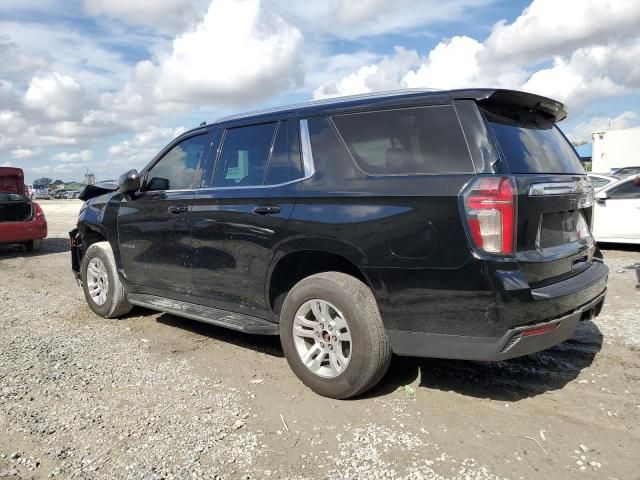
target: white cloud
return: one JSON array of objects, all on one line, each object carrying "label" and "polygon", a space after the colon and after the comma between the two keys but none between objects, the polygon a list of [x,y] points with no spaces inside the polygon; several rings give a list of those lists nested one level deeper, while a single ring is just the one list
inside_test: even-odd
[{"label": "white cloud", "polygon": [[424,63],[415,71],[409,71],[402,80],[403,84],[412,88],[418,87],[439,88],[456,88],[476,84],[479,78],[480,70],[477,55],[483,48],[482,44],[471,38],[464,36],[457,36],[447,41],[439,43],[429,54]]},{"label": "white cloud", "polygon": [[84,93],[79,83],[73,78],[69,76],[60,74],[55,71],[45,76],[36,76],[31,79],[23,100],[25,105],[30,109],[39,111],[43,113],[48,117],[52,119],[62,119],[71,117],[82,108],[81,104],[84,100]]},{"label": "white cloud", "polygon": [[93,154],[91,150],[81,150],[83,151],[70,153],[66,152],[62,152],[58,153],[53,156],[53,160],[66,163],[73,162],[87,163],[92,160]]},{"label": "white cloud", "polygon": [[193,30],[180,35],[174,40],[171,54],[152,66],[148,61],[139,66],[137,74],[145,78],[156,77],[155,96],[157,100],[200,104],[211,103],[226,105],[248,104],[268,98],[274,94],[299,85],[302,81],[301,58],[302,34],[279,17],[263,8],[259,0],[213,0],[209,9],[202,22]]},{"label": "white cloud", "polygon": [[0,63],[2,66],[2,75],[7,78],[27,80],[30,73],[34,71],[46,69],[50,63],[50,56],[46,53],[29,54],[21,49],[19,47],[8,35],[0,35]]},{"label": "white cloud", "polygon": [[568,136],[572,142],[592,142],[592,133],[602,131],[612,130],[635,127],[640,125],[640,119],[636,113],[632,111],[626,111],[615,117],[593,117],[588,121],[579,123]]},{"label": "white cloud", "polygon": [[120,142],[108,148],[108,156],[112,165],[117,165],[123,168],[141,168],[154,158],[166,144],[168,144],[171,140],[185,131],[184,127],[170,128],[157,127],[153,126],[145,130],[136,134],[133,139]]},{"label": "white cloud", "polygon": [[105,15],[125,21],[129,23],[140,24],[155,28],[169,29],[173,31],[179,31],[192,25],[206,10],[209,0],[155,0],[150,2],[131,0],[84,0],[85,10],[91,15]]},{"label": "white cloud", "polygon": [[388,33],[396,33],[401,30],[411,30],[446,21],[457,20],[464,14],[468,14],[471,8],[483,6],[493,2],[495,0],[451,0],[444,2],[436,0],[397,0],[391,5],[387,0],[330,0],[298,2],[287,0],[266,0],[265,5],[275,10],[288,21],[299,26],[305,31],[331,35],[351,39]]},{"label": "white cloud", "polygon": [[490,61],[494,59],[500,61],[513,60],[520,63],[542,60],[550,56],[567,54],[584,45],[607,43],[624,35],[637,36],[640,22],[640,2],[633,0],[534,0],[513,23],[509,24],[503,20],[494,25],[491,34],[486,41],[486,59]]},{"label": "white cloud", "polygon": [[314,98],[324,98],[397,88],[408,69],[418,64],[420,59],[417,53],[412,50],[408,50],[396,46],[394,56],[386,56],[376,64],[365,66],[338,81],[330,81],[317,88],[314,92]]},{"label": "white cloud", "polygon": [[[442,41],[402,75],[398,75],[395,67],[399,54],[375,63],[362,66],[338,80],[326,82],[315,90],[315,97],[374,91],[368,79],[375,75],[395,79],[395,87],[431,88],[494,87],[518,89],[552,97],[566,103],[573,113],[594,99],[624,94],[640,89],[640,29],[640,3],[628,0],[617,1],[571,0],[560,2],[549,0],[534,0],[513,23],[498,22],[484,43],[466,36],[458,36]],[[402,51],[404,56],[418,53]]]},{"label": "white cloud", "polygon": [[19,146],[11,151],[12,158],[17,159],[27,159],[32,158],[42,153],[42,149],[38,148],[33,149],[21,147]]}]

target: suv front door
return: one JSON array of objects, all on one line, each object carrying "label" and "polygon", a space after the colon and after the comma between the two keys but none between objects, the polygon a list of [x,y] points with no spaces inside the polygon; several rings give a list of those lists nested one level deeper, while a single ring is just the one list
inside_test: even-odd
[{"label": "suv front door", "polygon": [[194,276],[197,294],[224,309],[268,318],[264,285],[274,246],[286,236],[287,221],[293,209],[302,173],[298,126],[294,121],[278,121],[226,129],[218,155],[213,180],[209,182],[209,187],[199,190],[192,212],[192,235],[194,251]]},{"label": "suv front door", "polygon": [[166,291],[189,295],[193,293],[190,210],[200,184],[213,136],[206,131],[178,141],[167,149],[164,154],[143,173],[143,185],[140,193],[127,200],[123,200],[118,213],[118,231],[120,252],[124,274],[134,289],[144,293],[159,294]]}]

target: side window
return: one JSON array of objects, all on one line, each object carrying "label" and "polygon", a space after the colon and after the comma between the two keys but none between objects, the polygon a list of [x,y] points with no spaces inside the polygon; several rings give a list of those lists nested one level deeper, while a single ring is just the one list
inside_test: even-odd
[{"label": "side window", "polygon": [[462,131],[453,107],[449,106],[432,106],[340,115],[333,117],[333,121],[358,165],[365,173],[386,175],[397,174],[470,173],[474,170]]},{"label": "side window", "polygon": [[245,186],[258,186],[264,184],[265,172],[270,151],[278,122],[264,124],[232,128],[226,131],[214,176],[214,187]]},{"label": "side window", "polygon": [[193,189],[197,188],[200,184],[204,162],[209,147],[209,135],[204,134],[186,139],[175,146],[166,154],[149,170],[147,176],[146,191]]},{"label": "side window", "polygon": [[613,199],[640,199],[640,178],[636,179],[632,179],[613,189],[608,192],[608,198]]},{"label": "side window", "polygon": [[284,121],[279,124],[276,136],[274,141],[273,150],[269,162],[266,180],[266,185],[276,185],[302,178],[302,169],[300,152],[299,137],[297,122],[289,121]]}]

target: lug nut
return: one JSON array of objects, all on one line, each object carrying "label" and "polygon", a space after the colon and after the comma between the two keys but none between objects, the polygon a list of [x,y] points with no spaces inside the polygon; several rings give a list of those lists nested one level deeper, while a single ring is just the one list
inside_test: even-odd
[{"label": "lug nut", "polygon": [[324,343],[321,342],[320,345],[321,348],[324,348]]},{"label": "lug nut", "polygon": [[328,345],[329,350],[333,350],[333,345]]},{"label": "lug nut", "polygon": [[332,341],[334,341],[334,343],[337,339],[338,338],[334,335],[333,337],[332,335]]},{"label": "lug nut", "polygon": [[324,324],[322,323],[320,323],[319,327],[321,328],[319,329],[324,329]]},{"label": "lug nut", "polygon": [[330,325],[327,327],[329,331],[332,331],[333,329],[331,325]]}]

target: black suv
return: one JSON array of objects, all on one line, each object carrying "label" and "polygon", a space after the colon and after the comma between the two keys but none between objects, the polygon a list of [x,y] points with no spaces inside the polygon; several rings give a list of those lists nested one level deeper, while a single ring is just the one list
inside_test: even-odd
[{"label": "black suv", "polygon": [[523,92],[490,89],[446,91],[407,91],[342,98],[228,117],[185,133],[166,146],[140,173],[129,171],[116,184],[87,187],[80,197],[86,201],[71,237],[73,270],[83,286],[87,302],[94,312],[107,318],[125,315],[133,304],[254,334],[279,335],[289,365],[305,384],[322,395],[337,398],[353,397],[376,384],[386,371],[392,354],[490,361],[506,359],[542,350],[572,337],[579,321],[596,317],[603,305],[608,271],[590,233],[593,190],[574,150],[555,124],[567,115],[562,103]]}]

